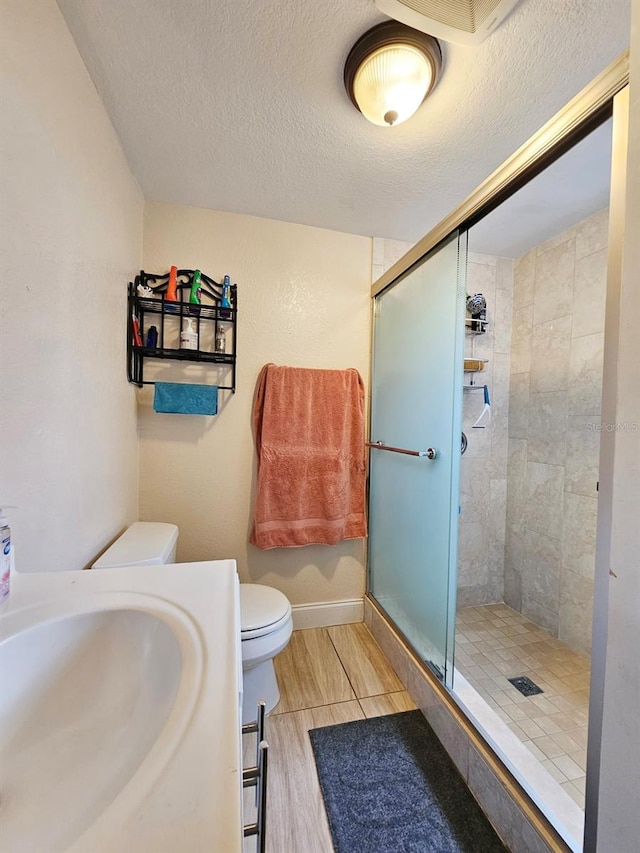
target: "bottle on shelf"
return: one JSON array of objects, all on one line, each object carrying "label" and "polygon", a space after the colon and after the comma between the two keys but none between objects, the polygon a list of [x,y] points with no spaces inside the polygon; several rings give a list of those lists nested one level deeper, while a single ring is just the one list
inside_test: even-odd
[{"label": "bottle on shelf", "polygon": [[134,313],[132,316],[132,330],[133,342],[135,346],[141,347],[143,344],[142,338],[140,330],[140,323],[138,318]]},{"label": "bottle on shelf", "polygon": [[166,300],[174,302],[178,301],[177,286],[177,266],[171,266],[170,271],[169,280],[167,288],[166,296]]},{"label": "bottle on shelf", "polygon": [[[197,269],[194,271],[192,285],[189,300],[192,306],[199,306],[201,303],[201,271]],[[191,307],[190,312],[195,315],[199,315],[200,308]]]},{"label": "bottle on shelf", "polygon": [[196,321],[190,317],[186,317],[185,320],[186,326],[181,330],[180,337],[180,348],[190,350],[198,350],[198,335],[196,327]]},{"label": "bottle on shelf", "polygon": [[225,318],[229,318],[231,315],[231,306],[230,295],[231,280],[229,275],[225,275],[223,280],[221,301],[220,304],[220,315]]},{"label": "bottle on shelf", "polygon": [[226,353],[226,330],[223,324],[219,324],[216,331],[215,340],[215,353]]},{"label": "bottle on shelf", "polygon": [[148,328],[146,343],[146,348],[157,348],[158,335],[157,326],[153,325]]},{"label": "bottle on shelf", "polygon": [[10,590],[10,578],[12,567],[12,557],[11,534],[8,519],[4,517],[3,510],[0,510],[0,604],[9,598]]}]

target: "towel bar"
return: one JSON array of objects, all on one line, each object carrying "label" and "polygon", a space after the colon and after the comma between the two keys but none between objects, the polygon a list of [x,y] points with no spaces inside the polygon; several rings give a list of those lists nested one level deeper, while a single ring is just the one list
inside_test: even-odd
[{"label": "towel bar", "polygon": [[435,459],[437,455],[437,450],[434,448],[428,448],[425,450],[411,450],[385,445],[383,442],[379,441],[374,443],[370,442],[366,442],[366,446],[372,449],[383,450],[413,456],[427,458],[431,460]]}]

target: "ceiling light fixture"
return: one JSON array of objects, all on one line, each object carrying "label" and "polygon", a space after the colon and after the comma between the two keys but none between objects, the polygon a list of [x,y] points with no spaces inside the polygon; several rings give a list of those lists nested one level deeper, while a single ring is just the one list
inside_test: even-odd
[{"label": "ceiling light fixture", "polygon": [[401,123],[412,116],[435,86],[442,64],[442,56],[439,44],[435,38],[395,21],[387,21],[366,32],[354,45],[347,58],[344,71],[344,84],[351,100],[358,110],[371,122],[380,126],[391,126]]}]

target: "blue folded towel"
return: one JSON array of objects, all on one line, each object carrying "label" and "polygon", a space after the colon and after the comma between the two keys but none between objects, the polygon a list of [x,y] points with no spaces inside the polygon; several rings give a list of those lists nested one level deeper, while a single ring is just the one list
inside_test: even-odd
[{"label": "blue folded towel", "polygon": [[164,413],[194,414],[205,415],[217,415],[218,387],[198,384],[174,383],[156,382],[153,407],[155,412]]}]

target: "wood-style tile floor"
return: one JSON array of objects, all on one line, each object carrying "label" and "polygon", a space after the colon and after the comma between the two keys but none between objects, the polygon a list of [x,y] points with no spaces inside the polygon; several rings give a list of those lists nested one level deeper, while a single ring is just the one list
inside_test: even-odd
[{"label": "wood-style tile floor", "polygon": [[[582,809],[584,802],[590,666],[590,659],[570,649],[563,643],[505,604],[460,608],[457,613],[455,659],[456,667],[485,700]],[[543,690],[542,694],[525,697],[506,679],[526,675]]]},{"label": "wood-style tile floor", "polygon": [[[269,743],[269,769],[267,819],[267,853],[332,853],[333,847],[308,735],[309,729],[414,709],[414,704],[363,622],[327,628],[294,631],[289,646],[274,660],[282,699],[267,720],[267,739]],[[255,736],[245,736],[245,765],[254,764]],[[254,820],[252,794],[248,790],[245,794],[245,821]],[[249,853],[255,850],[255,840],[246,838],[244,850]]]}]

